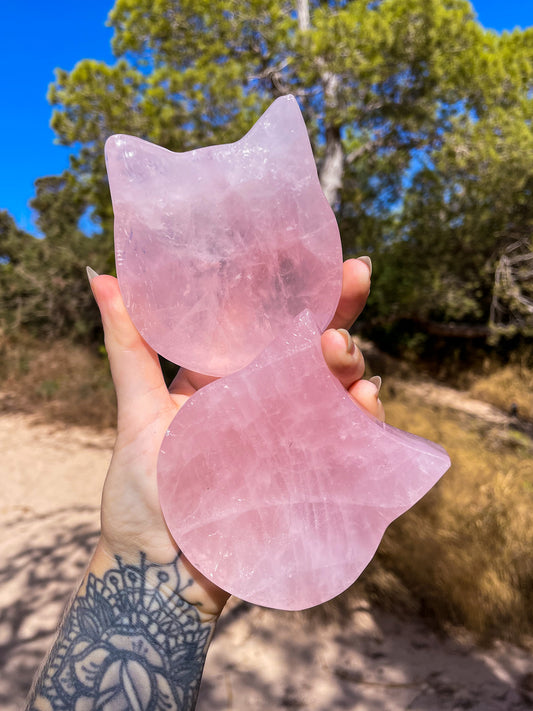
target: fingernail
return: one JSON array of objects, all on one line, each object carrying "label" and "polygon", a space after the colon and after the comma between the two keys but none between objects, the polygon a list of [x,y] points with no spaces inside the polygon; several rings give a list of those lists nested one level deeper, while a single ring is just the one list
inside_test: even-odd
[{"label": "fingernail", "polygon": [[99,274],[93,269],[89,266],[87,266],[86,269],[87,275],[90,283],[95,277],[99,276]]},{"label": "fingernail", "polygon": [[347,353],[352,354],[355,352],[355,345],[353,340],[349,332],[345,329],[341,328],[336,330],[342,335],[346,342],[346,347]]},{"label": "fingernail", "polygon": [[370,377],[369,382],[373,383],[377,389],[378,394],[379,393],[382,383],[382,379],[381,377],[376,375],[377,376]]},{"label": "fingernail", "polygon": [[370,257],[368,256],[362,256],[357,258],[359,259],[357,260],[364,262],[367,266],[371,276],[372,274],[372,261]]}]

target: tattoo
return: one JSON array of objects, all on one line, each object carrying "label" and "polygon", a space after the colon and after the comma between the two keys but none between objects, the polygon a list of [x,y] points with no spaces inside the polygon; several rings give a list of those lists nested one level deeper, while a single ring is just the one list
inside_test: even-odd
[{"label": "tattoo", "polygon": [[106,572],[102,580],[89,573],[84,593],[76,598],[64,621],[57,641],[34,689],[28,708],[33,711],[78,709],[100,711],[108,710],[169,711],[194,708],[208,645],[214,628],[214,621],[202,621],[196,607],[183,599],[182,592],[193,584],[191,579],[184,580],[183,568],[178,565],[179,557],[169,565],[148,564],[142,553],[139,565],[126,565],[117,557],[117,567]]}]

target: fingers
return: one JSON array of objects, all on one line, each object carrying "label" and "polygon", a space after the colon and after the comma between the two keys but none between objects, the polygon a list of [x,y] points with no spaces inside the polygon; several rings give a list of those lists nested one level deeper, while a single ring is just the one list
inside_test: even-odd
[{"label": "fingers", "polygon": [[367,257],[363,257],[358,259],[350,259],[345,261],[343,265],[343,272],[342,289],[341,294],[336,312],[330,325],[330,328],[343,328],[348,329],[353,323],[362,311],[366,303],[370,289],[371,265],[371,260]]},{"label": "fingers", "polygon": [[343,329],[340,331],[333,329],[329,329],[322,334],[321,340],[323,355],[330,370],[346,389],[350,388],[353,384],[363,376],[365,368],[364,359],[362,353],[355,345],[349,333]]},{"label": "fingers", "polygon": [[101,275],[91,279],[91,288],[100,310],[104,329],[105,343],[117,396],[119,411],[119,420],[123,412],[135,413],[137,408],[141,416],[149,416],[153,407],[154,413],[161,405],[161,398],[168,396],[156,353],[148,346],[133,324],[124,305],[117,281],[113,276]]},{"label": "fingers", "polygon": [[346,389],[352,397],[361,407],[380,420],[384,420],[384,409],[379,397],[380,379],[362,380],[365,368],[364,357],[347,331],[343,329],[338,330],[328,329],[322,336],[321,342],[324,358],[330,370]]},{"label": "fingers", "polygon": [[356,403],[372,415],[381,421],[385,421],[385,413],[383,405],[379,397],[379,390],[381,383],[377,383],[373,378],[369,380],[360,380],[355,383],[347,390]]},{"label": "fingers", "polygon": [[343,278],[341,295],[337,309],[329,328],[322,336],[322,347],[325,359],[331,371],[339,380],[358,404],[372,415],[383,421],[385,418],[383,406],[379,398],[380,379],[362,380],[365,367],[364,358],[347,331],[362,311],[366,303],[370,289],[370,282],[372,271],[372,264],[369,257],[362,257],[358,259],[350,259],[343,263]]}]

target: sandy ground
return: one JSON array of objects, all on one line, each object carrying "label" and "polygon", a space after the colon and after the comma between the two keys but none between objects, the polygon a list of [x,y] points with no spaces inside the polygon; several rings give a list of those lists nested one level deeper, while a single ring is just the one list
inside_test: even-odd
[{"label": "sandy ground", "polygon": [[[342,623],[332,622],[325,624],[308,615],[264,610],[233,599],[222,617],[208,657],[198,705],[199,711],[232,710],[242,711],[296,708],[320,710],[349,709],[365,711],[440,711],[458,709],[517,711],[533,708],[533,658],[525,651],[503,643],[483,651],[469,644],[437,637],[420,622],[400,620],[371,608],[366,601],[356,599]],[[2,490],[0,508],[0,710],[11,711],[22,708],[32,677],[52,639],[61,612],[79,580],[97,536],[100,491],[110,457],[113,435],[76,428],[65,429],[39,425],[23,414],[0,416],[0,465]]]}]

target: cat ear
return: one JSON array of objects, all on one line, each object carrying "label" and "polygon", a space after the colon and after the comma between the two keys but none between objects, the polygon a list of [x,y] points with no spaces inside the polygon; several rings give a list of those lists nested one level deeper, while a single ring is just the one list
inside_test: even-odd
[{"label": "cat ear", "polygon": [[296,100],[291,94],[275,100],[244,137],[236,145],[241,144],[241,150],[247,150],[255,161],[255,169],[259,171],[258,175],[270,173],[278,173],[288,170],[294,182],[316,190],[319,198],[321,193],[315,162],[304,120]]},{"label": "cat ear", "polygon": [[105,145],[105,157],[113,203],[124,201],[134,202],[133,197],[139,190],[146,190],[164,174],[166,165],[171,166],[175,154],[161,147],[136,137],[122,134],[116,134],[108,138]]},{"label": "cat ear", "polygon": [[284,193],[288,175],[297,193],[313,197],[312,201],[324,211],[328,210],[319,182],[314,158],[303,118],[295,98],[290,95],[276,99],[243,138],[234,143],[210,146],[182,153],[176,153],[136,137],[122,134],[112,135],[105,144],[105,157],[113,204],[126,203],[134,211],[144,203],[153,189],[158,188],[160,205],[163,198],[161,186],[164,181],[174,200],[178,199],[175,189],[179,185],[180,202],[185,203],[194,199],[205,190],[204,171],[208,168],[211,180],[220,189],[239,189],[246,183],[248,194],[254,185],[255,198],[261,202],[270,195],[277,194],[278,199]]}]

